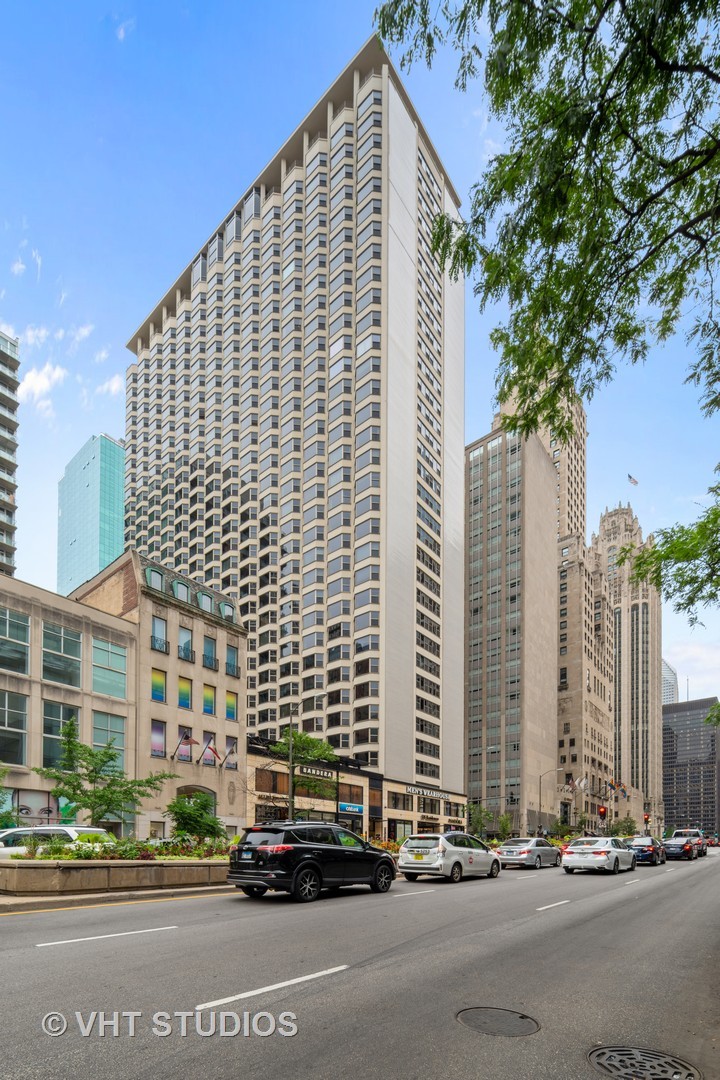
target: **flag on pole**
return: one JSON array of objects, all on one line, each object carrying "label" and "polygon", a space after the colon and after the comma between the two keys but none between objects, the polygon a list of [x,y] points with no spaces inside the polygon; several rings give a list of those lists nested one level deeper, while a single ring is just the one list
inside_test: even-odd
[{"label": "flag on pole", "polygon": [[198,741],[192,738],[190,732],[186,730],[179,740],[173,753],[170,758],[170,760],[174,760],[177,753],[181,746],[200,745]]},{"label": "flag on pole", "polygon": [[588,782],[587,776],[585,775],[580,780],[577,785],[580,790],[584,790],[587,788]]},{"label": "flag on pole", "polygon": [[575,781],[573,776],[571,778],[568,785],[570,789],[571,793],[572,792],[576,791],[577,785]]},{"label": "flag on pole", "polygon": [[[214,740],[214,735],[211,735],[207,742],[205,744],[202,751],[199,756],[197,763],[203,762],[206,752],[209,750],[219,762],[221,758],[219,753],[213,744]],[[201,745],[198,742],[197,745]]]},{"label": "flag on pole", "polygon": [[235,740],[230,746],[226,753],[221,762],[221,766],[225,764],[225,762],[229,756],[236,754],[237,750],[237,740]]},{"label": "flag on pole", "polygon": [[631,474],[628,473],[628,480],[633,486],[637,486],[638,484],[638,480],[634,478]]},{"label": "flag on pole", "polygon": [[612,779],[606,782],[609,789],[613,792],[617,791],[617,787]]}]

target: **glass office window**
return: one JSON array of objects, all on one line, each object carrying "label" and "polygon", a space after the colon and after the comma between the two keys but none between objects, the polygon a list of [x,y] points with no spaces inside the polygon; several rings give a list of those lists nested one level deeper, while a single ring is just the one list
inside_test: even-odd
[{"label": "glass office window", "polygon": [[55,624],[43,623],[43,679],[77,687],[81,686],[81,661],[82,633]]},{"label": "glass office window", "polygon": [[27,696],[7,691],[0,691],[0,761],[12,765],[26,765]]},{"label": "glass office window", "polygon": [[49,700],[43,700],[43,767],[54,767],[58,765],[61,757],[61,737],[64,725],[71,719],[75,720],[79,731],[80,711],[76,707]]},{"label": "glass office window", "polygon": [[127,651],[125,647],[98,639],[93,638],[93,666],[92,681],[93,691],[125,699],[127,695],[126,682],[127,658]]},{"label": "glass office window", "polygon": [[23,614],[7,608],[0,608],[0,668],[21,674],[29,674],[29,617]]}]

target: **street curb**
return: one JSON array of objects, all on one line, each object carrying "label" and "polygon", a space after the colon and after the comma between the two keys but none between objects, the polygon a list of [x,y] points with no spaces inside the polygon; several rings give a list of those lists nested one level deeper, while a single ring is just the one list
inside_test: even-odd
[{"label": "street curb", "polygon": [[210,897],[236,893],[235,885],[215,885],[217,886],[194,887],[190,886],[166,889],[138,889],[129,891],[60,895],[56,894],[35,896],[12,896],[0,893],[0,916],[27,912],[127,902],[134,901],[168,900],[182,898]]}]

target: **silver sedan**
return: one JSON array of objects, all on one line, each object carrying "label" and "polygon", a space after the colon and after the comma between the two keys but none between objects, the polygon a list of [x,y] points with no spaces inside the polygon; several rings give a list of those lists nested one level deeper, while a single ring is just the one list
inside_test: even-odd
[{"label": "silver sedan", "polygon": [[517,866],[521,868],[533,868],[538,870],[543,866],[560,866],[562,857],[559,849],[542,838],[514,838],[506,841],[497,849],[503,868],[510,866]]},{"label": "silver sedan", "polygon": [[636,855],[621,839],[614,837],[582,837],[574,839],[562,856],[562,864],[566,873],[570,874],[577,870],[601,870],[616,874],[622,869],[636,871]]}]

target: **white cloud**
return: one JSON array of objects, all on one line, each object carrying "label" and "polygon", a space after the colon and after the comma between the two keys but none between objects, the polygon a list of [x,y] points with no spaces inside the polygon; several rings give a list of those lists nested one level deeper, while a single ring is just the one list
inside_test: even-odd
[{"label": "white cloud", "polygon": [[504,151],[504,146],[492,138],[488,137],[483,139],[482,148],[482,155],[484,163],[489,163],[493,158]]},{"label": "white cloud", "polygon": [[136,23],[135,18],[127,20],[119,25],[116,30],[116,37],[121,43],[125,41],[127,35],[134,30]]},{"label": "white cloud", "polygon": [[70,332],[71,340],[71,348],[76,348],[79,344],[90,336],[94,329],[94,324],[86,324],[77,328],[73,328]]},{"label": "white cloud", "polygon": [[42,346],[48,338],[50,332],[48,328],[43,326],[36,327],[29,325],[21,335],[21,339],[23,344],[30,348],[37,346]]},{"label": "white cloud", "polygon": [[94,357],[94,362],[97,364],[102,364],[108,359],[109,355],[109,351],[107,348],[103,348],[96,353]]},{"label": "white cloud", "polygon": [[51,400],[48,398],[42,398],[36,404],[37,412],[46,419],[53,419],[55,415],[54,409]]},{"label": "white cloud", "polygon": [[42,258],[39,252],[34,248],[31,253],[31,256],[35,263],[37,268],[37,280],[39,283],[40,279],[42,262]]},{"label": "white cloud", "polygon": [[57,341],[61,341],[64,339],[66,331],[62,328],[60,328],[54,332],[54,339]]},{"label": "white cloud", "polygon": [[0,321],[0,332],[4,333],[7,336],[14,339],[18,337],[18,335],[12,325]]},{"label": "white cloud", "polygon": [[60,366],[46,363],[42,369],[32,368],[27,372],[20,383],[18,390],[18,399],[21,403],[26,402],[34,402],[41,413],[48,415],[48,406],[45,402],[52,389],[63,382],[68,372]]},{"label": "white cloud", "polygon": [[22,261],[21,257],[18,256],[17,260],[11,265],[11,270],[12,274],[16,276],[20,276],[24,273],[26,269],[26,265]]},{"label": "white cloud", "polygon": [[97,387],[95,392],[98,394],[109,394],[112,396],[116,396],[122,393],[125,388],[125,380],[120,374],[116,374],[104,383]]},{"label": "white cloud", "polygon": [[6,291],[4,287],[3,289],[0,289],[0,302],[4,299]]},{"label": "white cloud", "polygon": [[58,307],[61,308],[67,298],[68,294],[65,290],[61,289],[57,304]]}]

